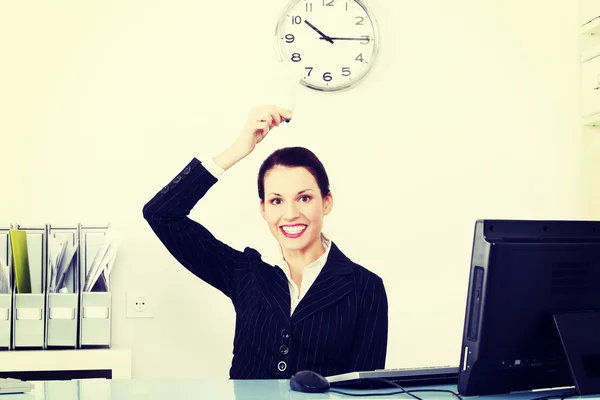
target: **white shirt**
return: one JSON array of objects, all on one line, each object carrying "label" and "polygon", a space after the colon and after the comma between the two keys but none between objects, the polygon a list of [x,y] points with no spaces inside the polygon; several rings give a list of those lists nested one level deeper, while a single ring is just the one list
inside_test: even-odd
[{"label": "white shirt", "polygon": [[304,268],[302,275],[300,290],[291,278],[289,265],[284,259],[279,246],[277,246],[277,250],[274,249],[270,252],[262,256],[263,261],[272,266],[279,266],[286,275],[291,298],[291,306],[290,315],[293,313],[299,303],[306,294],[311,286],[314,282],[326,263],[329,254],[331,241],[330,239],[326,238],[324,234],[321,234],[321,241],[326,252],[316,260]]},{"label": "white shirt", "polygon": [[[287,277],[290,294],[290,300],[291,304],[290,315],[294,312],[299,303],[306,294],[311,286],[314,282],[326,263],[330,250],[332,241],[323,234],[321,234],[321,242],[326,252],[316,260],[304,268],[302,278],[300,290],[291,278],[289,265],[285,260],[279,246],[275,246],[266,253],[262,255],[262,260],[273,267],[277,266],[281,268]],[[211,157],[207,157],[201,164],[216,178],[219,179],[225,171],[215,163]]]}]

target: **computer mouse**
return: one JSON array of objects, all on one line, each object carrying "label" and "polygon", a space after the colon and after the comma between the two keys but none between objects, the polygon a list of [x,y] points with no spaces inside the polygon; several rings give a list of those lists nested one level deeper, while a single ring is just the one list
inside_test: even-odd
[{"label": "computer mouse", "polygon": [[295,373],[290,379],[290,386],[292,390],[300,392],[316,393],[320,393],[328,391],[330,387],[329,381],[318,373],[308,370],[303,370]]}]

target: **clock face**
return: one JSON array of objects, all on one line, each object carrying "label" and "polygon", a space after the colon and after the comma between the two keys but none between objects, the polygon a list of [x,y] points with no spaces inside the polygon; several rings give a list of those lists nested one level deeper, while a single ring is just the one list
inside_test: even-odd
[{"label": "clock face", "polygon": [[344,90],[361,81],[371,69],[377,54],[379,37],[376,21],[366,6],[360,0],[291,0],[280,16],[275,35],[276,48],[280,61],[292,63],[295,71],[298,71],[300,82],[310,88],[322,91],[337,91]]}]

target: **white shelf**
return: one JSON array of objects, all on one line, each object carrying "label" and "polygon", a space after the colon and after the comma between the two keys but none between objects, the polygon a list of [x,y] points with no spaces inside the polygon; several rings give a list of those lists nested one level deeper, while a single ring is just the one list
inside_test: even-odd
[{"label": "white shelf", "polygon": [[111,349],[35,350],[18,350],[0,351],[0,372],[9,372],[32,371],[78,371],[101,370],[111,370],[113,379],[131,379],[131,350],[123,348],[113,348]]},{"label": "white shelf", "polygon": [[583,35],[596,35],[600,34],[600,18],[597,18],[582,26],[581,27],[580,33]]},{"label": "white shelf", "polygon": [[593,115],[585,117],[582,120],[582,124],[587,127],[600,127],[600,113],[598,113]]}]

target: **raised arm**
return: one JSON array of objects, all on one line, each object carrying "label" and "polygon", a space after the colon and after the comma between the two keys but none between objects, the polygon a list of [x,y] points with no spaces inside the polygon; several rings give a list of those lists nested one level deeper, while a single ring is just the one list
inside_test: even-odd
[{"label": "raised arm", "polygon": [[[195,275],[233,299],[233,269],[247,262],[243,252],[236,250],[215,238],[204,226],[188,217],[189,213],[198,202],[217,181],[217,177],[209,172],[198,159],[194,158],[176,177],[153,197],[143,208],[143,215],[156,235],[171,254],[186,268]],[[244,128],[235,143],[212,159],[213,163],[224,172],[252,152],[256,144],[262,140],[273,126],[279,125],[283,117],[290,118],[291,114],[275,107],[260,107],[252,111]]]},{"label": "raised arm", "polygon": [[360,306],[359,316],[357,326],[355,333],[355,340],[351,355],[353,361],[350,371],[369,371],[377,369],[384,369],[386,360],[388,337],[388,303],[385,288],[382,279],[373,273],[367,276],[366,286]]},{"label": "raised arm", "polygon": [[143,215],[156,235],[171,254],[188,270],[229,297],[232,295],[232,271],[236,264],[244,263],[244,256],[242,252],[236,250],[216,239],[204,226],[188,217],[191,210],[196,204],[217,181],[217,178],[207,171],[198,159],[194,158],[175,178],[152,198],[143,208]]}]

